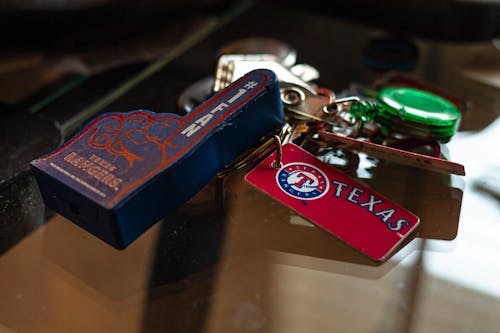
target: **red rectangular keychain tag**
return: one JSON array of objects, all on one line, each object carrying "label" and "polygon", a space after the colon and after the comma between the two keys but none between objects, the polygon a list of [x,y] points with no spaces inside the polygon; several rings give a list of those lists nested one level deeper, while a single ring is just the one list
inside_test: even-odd
[{"label": "red rectangular keychain tag", "polygon": [[463,165],[443,159],[435,157],[420,154],[395,148],[389,147],[374,143],[359,140],[354,138],[338,135],[334,133],[330,133],[320,130],[319,135],[322,141],[326,143],[335,143],[339,145],[338,147],[353,150],[358,152],[362,152],[374,157],[384,159],[398,163],[432,171],[460,175],[465,175],[465,170]]},{"label": "red rectangular keychain tag", "polygon": [[275,153],[269,156],[246,175],[246,181],[283,203],[319,227],[325,230],[374,260],[381,261],[413,231],[419,225],[419,218],[410,212],[335,169],[294,144],[289,143],[282,146],[282,167],[278,169],[273,168],[272,164],[275,159]]}]

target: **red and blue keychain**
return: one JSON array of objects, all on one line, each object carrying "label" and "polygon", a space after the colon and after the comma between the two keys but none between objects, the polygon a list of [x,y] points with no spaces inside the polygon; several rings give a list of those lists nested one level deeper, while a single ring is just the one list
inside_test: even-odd
[{"label": "red and blue keychain", "polygon": [[288,143],[282,146],[278,145],[278,151],[270,155],[249,172],[245,178],[247,182],[289,207],[314,224],[371,258],[378,261],[384,260],[419,224],[419,218],[410,212],[344,174],[333,167],[321,161],[300,147],[292,143]]},{"label": "red and blue keychain", "polygon": [[31,166],[46,205],[104,241],[119,249],[124,248],[157,222],[193,196],[221,170],[231,163],[239,154],[258,142],[260,138],[283,124],[284,118],[277,79],[273,72],[265,70],[257,70],[249,73],[209,99],[183,118],[174,114],[138,110],[126,113],[107,113],[93,120],[69,141],[55,151],[32,162]]},{"label": "red and blue keychain", "polygon": [[[52,153],[31,163],[45,203],[86,230],[117,248],[125,248],[151,226],[183,203],[196,193],[214,176],[224,170],[243,152],[284,124],[284,115],[276,76],[271,71],[257,70],[249,73],[209,99],[185,117],[142,110],[125,113],[111,113],[102,115],[87,125],[75,137]],[[344,174],[293,143],[282,145],[277,136],[273,139],[278,149],[249,172],[245,178],[248,182],[294,210],[308,220],[374,260],[383,261],[419,225],[419,217]],[[429,125],[415,115],[408,114],[406,122],[400,111],[385,108],[385,113],[374,114],[373,104],[363,104],[364,109],[354,106],[352,111],[360,117],[376,117],[387,129],[394,127],[405,130],[410,123],[410,130],[418,134],[439,135],[441,140],[448,140],[458,125],[459,116],[448,123],[434,123]],[[363,149],[387,157],[418,160],[420,155],[366,142],[319,130],[316,134],[325,143],[340,142],[359,151]],[[423,164],[433,163],[432,169],[461,174],[460,166],[430,156]]]},{"label": "red and blue keychain", "polygon": [[[419,224],[419,218],[407,210],[363,185],[296,145],[287,142],[283,147],[278,143],[277,152],[268,157],[247,174],[245,178],[248,182],[292,209],[302,216],[316,225],[372,259],[379,261],[385,260]],[[351,105],[351,115],[362,121],[375,119],[387,132],[393,130],[422,140],[428,139],[448,141],[457,129],[460,119],[460,113],[452,104],[438,96],[422,91],[409,88],[389,88],[380,92],[376,100]],[[441,159],[437,156],[428,156],[332,133],[324,130],[318,130],[313,134],[309,133],[310,138],[327,145],[335,144],[339,148],[345,148],[404,164],[439,172],[461,174],[465,173],[462,165]]]}]

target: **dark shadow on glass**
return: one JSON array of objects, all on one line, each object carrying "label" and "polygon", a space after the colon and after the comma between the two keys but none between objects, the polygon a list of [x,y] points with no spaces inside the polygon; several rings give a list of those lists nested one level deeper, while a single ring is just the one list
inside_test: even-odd
[{"label": "dark shadow on glass", "polygon": [[44,210],[44,205],[34,177],[27,171],[17,175],[15,182],[10,182],[0,185],[0,255],[6,252],[12,247],[22,240],[32,232],[45,223]]},{"label": "dark shadow on glass", "polygon": [[153,270],[149,279],[149,292],[144,311],[143,332],[163,332],[167,331],[180,332],[199,332],[203,328],[209,307],[212,288],[215,272],[213,268],[219,257],[224,235],[224,229],[225,211],[223,205],[223,180],[216,179],[188,203],[166,219],[161,227],[153,263]]},{"label": "dark shadow on glass", "polygon": [[464,184],[464,180],[457,176],[452,176],[400,165],[380,160],[376,168],[371,169],[371,178],[361,180],[370,187],[416,214],[420,219],[420,225],[416,231],[416,236],[427,239],[452,240],[456,237],[458,228]]},{"label": "dark shadow on glass", "polygon": [[[233,223],[233,228],[237,230],[232,233],[237,234],[242,247],[258,247],[270,250],[312,257],[365,266],[373,269],[358,270],[354,269],[346,274],[355,275],[360,275],[367,278],[376,279],[384,275],[397,265],[399,261],[391,260],[381,263],[372,260],[346,244],[337,238],[319,228],[315,227],[283,205],[247,184],[243,184],[231,208],[234,214],[231,218],[239,223]],[[340,270],[344,271],[341,265],[337,265]],[[413,239],[411,234],[407,242]],[[391,255],[400,250],[396,249]]]},{"label": "dark shadow on glass", "polygon": [[167,286],[173,290],[191,285],[188,279],[178,284],[177,283],[192,274],[205,274],[218,258],[218,253],[223,233],[223,212],[215,210],[215,200],[210,197],[214,195],[213,185],[209,185],[176,212],[149,230],[123,251],[117,250],[93,236],[59,215],[52,219],[44,230],[42,250],[44,257],[108,300],[120,304],[127,304],[145,293],[151,297],[151,289]]}]

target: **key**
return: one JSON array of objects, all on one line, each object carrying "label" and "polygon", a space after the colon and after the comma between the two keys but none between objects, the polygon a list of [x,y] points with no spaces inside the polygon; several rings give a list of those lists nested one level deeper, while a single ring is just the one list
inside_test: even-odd
[{"label": "key", "polygon": [[[439,138],[448,140],[457,127],[460,120],[460,113],[452,104],[437,96],[421,91],[409,88],[389,88],[380,92],[377,100],[371,101],[362,101],[356,97],[348,97],[340,99],[312,93],[297,85],[281,83],[281,98],[290,121],[304,121],[311,120],[319,122],[322,128],[315,131],[306,131],[309,135],[310,142],[315,143],[320,146],[329,146],[356,152],[363,152],[371,156],[388,160],[399,163],[437,172],[465,175],[464,166],[435,156],[430,156],[385,145],[358,138],[360,131],[369,132],[374,132],[373,128],[368,131],[363,126],[370,120],[374,120],[378,123],[382,119],[386,121],[380,126],[385,126],[385,132],[392,132],[403,133],[408,136],[417,138],[423,145],[430,140],[440,147],[435,140]],[[429,104],[435,110],[424,111],[425,103]],[[442,113],[436,112],[443,105],[449,109]],[[401,110],[397,111],[390,106],[397,104]],[[384,115],[390,113],[394,116],[390,119]],[[430,122],[435,123],[433,127],[425,124]],[[423,102],[414,98],[421,97]],[[352,163],[346,163],[352,169]]]},{"label": "key", "polygon": [[[207,94],[207,87],[212,85],[212,90],[215,92],[226,86],[243,74],[251,69],[264,68],[272,70],[276,73],[281,87],[281,99],[285,107],[301,101],[292,100],[294,91],[282,88],[288,85],[300,87],[301,91],[306,90],[309,95],[313,95],[314,88],[307,83],[318,78],[320,73],[311,66],[304,64],[296,64],[297,51],[285,43],[278,40],[267,38],[248,38],[231,42],[221,47],[218,53],[218,62],[214,78],[205,78],[193,84],[182,93],[178,101],[179,107],[188,112],[192,104],[202,96]],[[246,166],[254,160],[258,160],[267,155],[273,147],[276,137],[283,143],[296,140],[309,130],[305,123],[310,117],[299,116],[300,110],[291,116],[289,111],[286,119],[287,123],[283,126],[280,132],[272,133],[268,136],[261,139],[260,143],[239,156],[234,163],[219,173],[217,177],[222,178],[229,174]],[[321,104],[326,103],[323,96],[320,96]]]},{"label": "key", "polygon": [[312,119],[318,121],[325,120],[321,118],[314,116],[324,105],[332,100],[332,96],[322,96],[308,92],[307,94],[303,92],[303,88],[299,88],[295,89],[298,85],[289,84],[281,82],[280,94],[283,105],[287,111],[286,122],[279,132],[271,133],[267,136],[262,138],[257,146],[251,148],[236,159],[234,163],[218,173],[218,177],[222,178],[234,171],[242,169],[255,160],[259,160],[266,156],[273,150],[276,145],[276,139],[281,144],[292,142],[300,144],[301,139],[305,139],[305,134],[311,132],[307,122]]},{"label": "key", "polygon": [[185,112],[189,113],[197,104],[206,99],[214,92],[216,92],[225,87],[249,71],[257,69],[265,69],[272,70],[278,77],[279,82],[292,83],[296,84],[306,89],[311,92],[315,91],[315,87],[311,82],[319,77],[319,72],[312,66],[305,64],[295,64],[296,60],[296,51],[284,42],[278,40],[267,38],[248,38],[231,42],[221,47],[218,53],[218,61],[214,77],[206,77],[192,84],[183,91],[180,95],[177,102],[178,108]]},{"label": "key", "polygon": [[245,38],[232,41],[221,46],[217,53],[217,58],[223,55],[238,54],[255,54],[253,55],[261,54],[272,55],[276,57],[278,63],[279,63],[288,69],[296,64],[297,53],[295,49],[283,41],[271,38],[265,38],[254,37],[250,38]]},{"label": "key", "polygon": [[[217,53],[217,57],[224,55],[270,55],[274,56],[273,61],[278,63],[290,71],[294,75],[304,82],[310,82],[319,78],[319,71],[310,65],[304,64],[296,64],[297,54],[296,50],[285,42],[270,38],[246,38],[244,39],[236,40],[223,45]],[[254,69],[262,68],[260,67],[255,67]]]},{"label": "key", "polygon": [[342,112],[332,112],[328,109],[337,102],[333,93],[325,89],[318,89],[322,94],[311,92],[296,84],[280,82],[281,99],[286,112],[287,121],[293,124],[301,124],[300,128],[303,134],[309,131],[302,128],[309,122],[316,122],[326,127],[331,131],[342,135],[357,136],[361,123],[351,116],[348,120],[348,113]]},{"label": "key", "polygon": [[305,122],[313,120],[324,122],[330,121],[325,116],[323,109],[325,105],[329,105],[334,99],[330,96],[324,96],[308,90],[294,83],[282,82],[280,85],[281,99],[289,117],[294,122]]},{"label": "key", "polygon": [[90,122],[73,138],[55,151],[32,162],[31,166],[46,204],[86,230],[118,249],[124,248],[156,222],[187,200],[203,187],[215,174],[227,165],[240,153],[252,145],[263,135],[282,125],[284,119],[276,76],[266,69],[251,72],[205,102],[185,117],[170,114],[139,110],[126,113],[108,113]]},{"label": "key", "polygon": [[242,76],[249,71],[260,68],[271,70],[276,74],[280,82],[294,83],[312,92],[315,89],[309,84],[294,74],[288,69],[281,64],[276,56],[267,54],[233,54],[231,55],[222,55],[218,60],[215,76],[213,89],[215,92],[225,87],[235,80]]},{"label": "key", "polygon": [[[259,69],[265,69],[272,70],[278,77],[279,82],[292,82],[311,92],[315,89],[308,83],[298,76],[294,74],[281,63],[279,58],[273,55],[265,54],[251,54],[249,55],[239,54],[237,55],[224,55],[220,57],[218,63],[214,77],[206,77],[188,86],[180,95],[177,102],[178,108],[187,113],[191,112],[193,108],[203,100],[209,97],[212,93],[217,92],[230,84],[243,75],[252,70]],[[301,75],[310,79],[314,77],[307,73],[307,70],[303,69],[304,65],[303,66]],[[310,69],[309,72],[315,71],[315,69]]]}]

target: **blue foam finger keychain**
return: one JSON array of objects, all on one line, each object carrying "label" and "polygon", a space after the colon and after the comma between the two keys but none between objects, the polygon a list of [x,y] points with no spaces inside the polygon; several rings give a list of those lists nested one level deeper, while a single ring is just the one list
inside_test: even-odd
[{"label": "blue foam finger keychain", "polygon": [[229,164],[242,152],[257,142],[260,137],[283,124],[284,118],[276,76],[271,71],[257,70],[251,72],[208,100],[183,118],[174,114],[138,110],[125,113],[108,113],[100,116],[89,123],[73,138],[53,152],[32,162],[31,166],[46,205],[106,242],[119,249],[125,248],[151,226],[183,203],[200,190],[215,174]]}]

